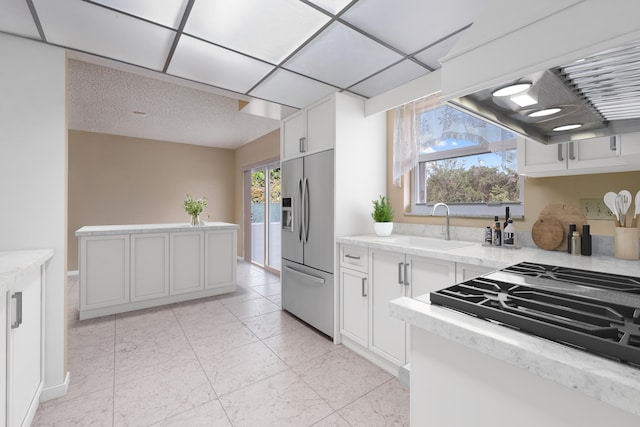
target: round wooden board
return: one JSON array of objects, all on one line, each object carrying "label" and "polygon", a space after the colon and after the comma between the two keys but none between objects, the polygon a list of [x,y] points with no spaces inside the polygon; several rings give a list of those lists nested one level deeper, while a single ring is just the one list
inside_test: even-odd
[{"label": "round wooden board", "polygon": [[539,248],[547,250],[556,250],[562,243],[564,235],[564,230],[561,222],[557,219],[551,216],[540,216],[534,224],[531,231],[532,239]]},{"label": "round wooden board", "polygon": [[581,235],[582,231],[582,225],[587,224],[587,221],[584,215],[578,206],[565,203],[555,203],[546,205],[540,213],[539,218],[546,217],[553,217],[561,222],[563,229],[563,234],[562,241],[559,246],[554,249],[562,252],[567,250],[567,237],[569,229],[569,224],[576,224],[576,229]]}]

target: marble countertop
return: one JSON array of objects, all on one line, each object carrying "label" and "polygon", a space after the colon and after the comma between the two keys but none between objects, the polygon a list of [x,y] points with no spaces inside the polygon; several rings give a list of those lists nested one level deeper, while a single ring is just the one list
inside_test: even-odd
[{"label": "marble countertop", "polygon": [[[428,294],[413,299],[404,297],[393,300],[389,303],[391,315],[408,323],[516,366],[639,416],[640,412],[640,369],[598,356],[567,346],[514,330],[443,307],[431,305]],[[400,235],[393,235],[387,238],[373,235],[338,237],[338,243],[360,246],[476,265],[481,265],[498,269],[524,261],[594,270],[640,277],[640,261],[621,260],[607,256],[573,256],[565,252],[543,250],[532,248],[511,249],[490,247],[474,242],[447,242],[441,239]]]},{"label": "marble countertop", "polygon": [[[592,270],[640,277],[640,261],[621,260],[610,256],[595,255],[591,256],[574,256],[562,251],[548,251],[535,248],[527,248],[511,249],[499,247],[484,246],[480,243],[461,241],[446,241],[442,239],[394,234],[388,237],[379,237],[375,235],[361,235],[336,238],[338,243],[359,246],[363,246],[375,249],[399,252],[408,254],[476,265],[480,265],[498,269],[524,261]],[[446,245],[450,245],[449,250]]]},{"label": "marble countertop", "polygon": [[5,292],[23,277],[39,267],[44,263],[53,257],[54,253],[53,249],[39,249],[37,250],[5,251],[0,252],[0,292]]},{"label": "marble countertop", "polygon": [[192,226],[188,223],[151,224],[108,225],[92,226],[84,226],[79,229],[75,233],[77,237],[84,236],[104,235],[115,234],[142,233],[170,232],[181,231],[223,230],[224,229],[239,229],[239,225],[230,223],[220,222],[206,222],[197,226]]}]

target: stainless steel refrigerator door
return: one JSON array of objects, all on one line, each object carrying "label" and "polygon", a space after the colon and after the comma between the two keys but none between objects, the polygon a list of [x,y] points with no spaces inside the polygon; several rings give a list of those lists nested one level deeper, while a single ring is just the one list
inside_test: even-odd
[{"label": "stainless steel refrigerator door", "polygon": [[303,158],[299,158],[283,162],[281,166],[281,193],[283,198],[291,198],[292,202],[291,205],[292,225],[291,230],[282,230],[281,235],[281,242],[282,258],[300,263],[304,262],[303,261],[302,224],[301,223],[302,208],[301,203],[301,197],[303,174]]},{"label": "stainless steel refrigerator door", "polygon": [[293,314],[325,334],[333,337],[334,330],[333,325],[334,316],[333,309],[334,287],[334,275],[307,267],[302,265],[283,260],[282,267],[282,308]]},{"label": "stainless steel refrigerator door", "polygon": [[304,221],[304,265],[333,274],[334,262],[334,153],[332,149],[304,157],[304,169],[303,192],[305,199],[302,204],[305,208],[303,213]]}]

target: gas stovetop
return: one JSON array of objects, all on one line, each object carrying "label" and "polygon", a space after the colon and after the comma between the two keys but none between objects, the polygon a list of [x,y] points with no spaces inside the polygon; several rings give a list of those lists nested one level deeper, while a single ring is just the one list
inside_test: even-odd
[{"label": "gas stovetop", "polygon": [[640,367],[640,278],[532,263],[522,263],[430,293],[431,303],[448,307],[516,329]]}]

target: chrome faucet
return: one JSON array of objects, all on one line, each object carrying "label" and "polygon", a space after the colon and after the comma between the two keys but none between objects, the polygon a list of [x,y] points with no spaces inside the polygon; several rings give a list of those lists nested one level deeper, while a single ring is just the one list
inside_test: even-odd
[{"label": "chrome faucet", "polygon": [[434,204],[431,216],[434,216],[436,208],[440,206],[444,206],[446,209],[446,234],[445,238],[446,240],[450,240],[450,224],[449,215],[450,213],[448,205],[445,203],[440,203],[442,202]]}]

